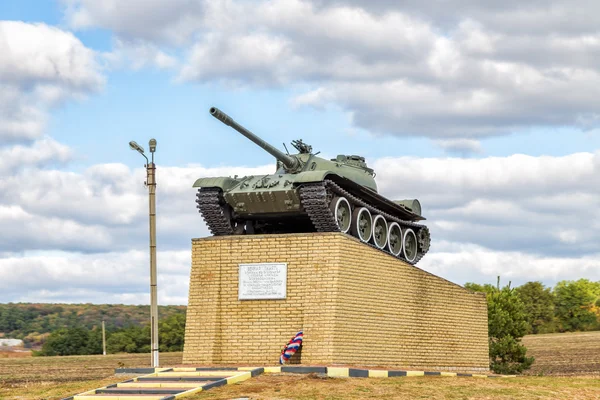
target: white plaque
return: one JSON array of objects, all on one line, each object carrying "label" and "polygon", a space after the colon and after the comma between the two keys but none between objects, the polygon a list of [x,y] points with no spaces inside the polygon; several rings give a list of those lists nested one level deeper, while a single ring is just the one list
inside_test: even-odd
[{"label": "white plaque", "polygon": [[239,277],[238,296],[239,300],[268,299],[286,299],[287,263],[255,263],[253,264],[239,264]]}]

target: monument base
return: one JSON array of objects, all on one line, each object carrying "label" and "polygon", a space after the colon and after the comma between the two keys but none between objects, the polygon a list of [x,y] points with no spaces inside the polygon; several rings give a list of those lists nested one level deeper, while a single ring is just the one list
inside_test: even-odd
[{"label": "monument base", "polygon": [[[208,365],[219,364],[273,365],[277,363],[283,346],[301,329],[304,333],[302,350],[294,356],[293,362],[314,365],[331,365],[382,366],[412,369],[463,371],[489,371],[486,298],[483,294],[473,292],[365,245],[354,238],[340,233],[308,233],[304,234],[252,235],[213,237],[192,240],[192,262],[183,363]],[[284,299],[239,300],[240,263],[287,263]]]}]

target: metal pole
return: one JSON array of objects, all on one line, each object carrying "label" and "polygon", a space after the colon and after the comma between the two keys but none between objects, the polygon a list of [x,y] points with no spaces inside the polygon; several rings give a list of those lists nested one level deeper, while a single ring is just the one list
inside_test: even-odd
[{"label": "metal pole", "polygon": [[149,213],[150,235],[150,281],[151,303],[151,343],[152,367],[157,368],[159,364],[158,326],[157,286],[156,246],[156,220],[155,197],[156,186],[155,173],[154,154],[152,154],[152,162],[147,165],[147,179],[149,191]]},{"label": "metal pole", "polygon": [[105,328],[105,322],[103,319],[102,324],[102,334],[103,350],[103,354],[105,357],[106,353],[106,345]]}]

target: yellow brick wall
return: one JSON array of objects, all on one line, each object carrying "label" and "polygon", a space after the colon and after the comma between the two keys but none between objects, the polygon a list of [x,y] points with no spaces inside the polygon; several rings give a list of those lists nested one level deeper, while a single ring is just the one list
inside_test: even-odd
[{"label": "yellow brick wall", "polygon": [[[472,293],[459,286],[388,256],[340,233],[313,233],[305,234],[212,237],[192,240],[192,265],[184,353],[184,364],[276,364],[283,345],[299,330],[304,329],[304,341],[301,357],[302,364],[342,364],[479,371],[488,369],[487,309],[484,295]],[[283,300],[238,300],[238,263],[287,262],[287,298]]]}]

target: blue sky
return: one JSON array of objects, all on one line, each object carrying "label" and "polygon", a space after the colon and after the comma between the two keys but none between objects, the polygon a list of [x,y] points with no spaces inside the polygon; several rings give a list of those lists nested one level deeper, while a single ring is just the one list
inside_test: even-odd
[{"label": "blue sky", "polygon": [[[532,4],[520,10],[512,0],[494,9],[473,0],[438,3],[434,10],[416,1],[371,3],[359,0],[335,2],[288,0],[265,2],[184,0],[180,2],[63,0],[0,2],[0,48],[5,56],[0,62],[0,172],[0,223],[8,225],[0,252],[0,275],[9,288],[15,266],[44,270],[45,281],[35,280],[18,291],[5,290],[0,301],[83,301],[146,302],[145,286],[136,283],[130,293],[106,283],[93,293],[86,289],[104,269],[144,271],[148,260],[142,158],[127,146],[131,139],[146,147],[150,137],[158,140],[159,193],[159,249],[164,260],[162,302],[186,303],[190,238],[209,234],[194,207],[193,181],[201,176],[246,173],[268,173],[274,164],[272,157],[209,115],[208,109],[215,105],[276,147],[300,137],[325,155],[361,154],[376,171],[381,194],[395,198],[419,197],[434,238],[431,252],[418,266],[461,284],[468,280],[493,282],[500,273],[519,283],[539,279],[549,286],[562,279],[600,279],[597,217],[600,125],[598,52],[600,48],[596,5],[582,0],[577,8],[556,0],[551,8]],[[87,263],[99,270],[85,272]]]}]

